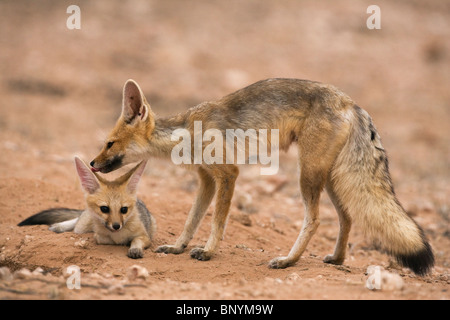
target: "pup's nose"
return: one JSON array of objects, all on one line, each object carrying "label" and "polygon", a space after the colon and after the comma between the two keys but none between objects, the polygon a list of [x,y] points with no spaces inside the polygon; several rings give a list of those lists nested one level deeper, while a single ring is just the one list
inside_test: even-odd
[{"label": "pup's nose", "polygon": [[94,159],[93,161],[90,162],[90,166],[93,167],[94,167],[95,163]]},{"label": "pup's nose", "polygon": [[112,226],[114,230],[119,230],[121,227],[119,223],[114,223]]}]

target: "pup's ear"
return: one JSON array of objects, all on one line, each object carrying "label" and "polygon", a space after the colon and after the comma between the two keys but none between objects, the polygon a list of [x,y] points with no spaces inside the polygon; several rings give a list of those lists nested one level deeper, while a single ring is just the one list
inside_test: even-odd
[{"label": "pup's ear", "polygon": [[136,193],[138,185],[138,184],[143,173],[144,172],[147,161],[148,160],[144,160],[133,170],[131,171],[134,171],[128,181],[127,188],[128,192],[132,193],[132,194]]},{"label": "pup's ear", "polygon": [[122,115],[125,121],[129,123],[137,119],[144,121],[149,117],[149,109],[146,103],[146,100],[138,84],[134,80],[130,79],[126,81],[123,90]]},{"label": "pup's ear", "polygon": [[82,186],[85,191],[91,194],[95,192],[99,189],[100,185],[97,179],[91,170],[80,158],[76,157],[75,158],[75,163],[78,175]]}]

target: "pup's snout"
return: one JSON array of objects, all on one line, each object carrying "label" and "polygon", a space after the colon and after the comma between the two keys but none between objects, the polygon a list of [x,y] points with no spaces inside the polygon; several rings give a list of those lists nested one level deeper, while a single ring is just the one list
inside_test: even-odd
[{"label": "pup's snout", "polygon": [[118,230],[122,227],[121,226],[119,223],[113,223],[112,228],[117,231]]}]

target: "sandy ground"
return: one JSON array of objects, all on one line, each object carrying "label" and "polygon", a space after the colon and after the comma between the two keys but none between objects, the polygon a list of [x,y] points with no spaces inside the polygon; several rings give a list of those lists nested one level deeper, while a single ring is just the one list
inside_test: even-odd
[{"label": "sandy ground", "polygon": [[[382,30],[367,30],[366,25],[368,1],[263,1],[78,1],[81,11],[81,30],[68,30],[66,25],[68,1],[0,1],[0,268],[0,299],[446,299],[450,298],[450,137],[450,3],[443,1],[378,1],[382,16]],[[126,257],[126,247],[96,245],[92,235],[54,234],[44,226],[16,227],[17,223],[40,210],[55,207],[84,208],[84,200],[73,163],[74,154],[89,162],[97,153],[120,112],[122,86],[127,78],[138,80],[157,116],[163,116],[182,111],[203,101],[217,98],[258,80],[270,77],[291,77],[317,80],[338,86],[371,114],[390,157],[391,172],[399,199],[407,210],[424,229],[436,254],[436,265],[431,275],[421,278],[398,266],[387,256],[375,250],[356,225],[351,232],[348,254],[343,267],[321,263],[324,256],[332,252],[338,231],[337,215],[325,193],[321,200],[321,225],[300,261],[293,267],[283,270],[271,270],[266,266],[272,258],[287,254],[301,229],[304,209],[299,196],[295,147],[282,155],[280,171],[276,176],[260,176],[258,166],[242,167],[226,233],[216,257],[207,262],[192,260],[187,252],[195,246],[205,244],[210,230],[212,206],[186,253],[177,256],[153,253],[156,246],[173,242],[181,232],[197,187],[196,175],[164,160],[150,159],[138,192],[158,221],[158,230],[153,246],[145,251],[145,257],[137,262]],[[366,268],[376,264],[401,277],[401,286],[378,291],[366,289]],[[67,267],[77,265],[81,271],[81,290],[66,287]],[[133,265],[146,268],[148,275],[136,278],[131,271]]]}]

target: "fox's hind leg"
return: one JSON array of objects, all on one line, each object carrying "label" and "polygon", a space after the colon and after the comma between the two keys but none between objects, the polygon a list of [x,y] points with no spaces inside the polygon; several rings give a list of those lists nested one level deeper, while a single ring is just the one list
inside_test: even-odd
[{"label": "fox's hind leg", "polygon": [[296,263],[306,248],[310,240],[316,231],[320,223],[319,218],[319,204],[320,194],[325,183],[325,179],[323,172],[317,171],[319,172],[309,171],[303,165],[300,180],[300,186],[305,206],[305,216],[301,231],[294,245],[290,251],[287,257],[281,257],[273,259],[269,264],[269,268],[286,268]]},{"label": "fox's hind leg", "polygon": [[57,223],[52,224],[49,228],[49,230],[54,232],[57,233],[61,233],[71,231],[73,231],[77,222],[78,222],[79,218],[75,218],[73,219]]},{"label": "fox's hind leg", "polygon": [[94,231],[92,217],[90,213],[86,210],[81,215],[75,225],[73,230],[75,234],[80,234],[89,233]]},{"label": "fox's hind leg", "polygon": [[320,223],[319,218],[319,205],[320,195],[326,183],[333,164],[345,141],[348,135],[348,127],[343,125],[339,118],[332,114],[324,113],[324,115],[308,118],[303,124],[302,131],[298,133],[298,142],[300,169],[300,188],[305,208],[305,216],[301,231],[294,245],[287,256],[273,259],[268,266],[272,268],[285,268],[296,263],[306,248],[310,240],[316,231]]},{"label": "fox's hind leg", "polygon": [[190,254],[192,258],[204,261],[209,260],[218,248],[220,240],[222,239],[227,221],[232,197],[234,192],[235,182],[239,173],[237,166],[231,165],[220,165],[220,169],[216,168],[211,170],[217,185],[217,190],[216,205],[213,217],[211,232],[210,236],[204,248],[196,248],[192,249]]},{"label": "fox's hind leg", "polygon": [[333,189],[332,183],[329,178],[329,181],[327,182],[326,189],[328,194],[338,214],[340,227],[339,233],[334,252],[332,255],[328,255],[324,258],[324,262],[339,265],[343,263],[345,259],[346,251],[348,240],[349,234],[351,229],[352,221],[350,216],[345,208],[344,209]]}]

